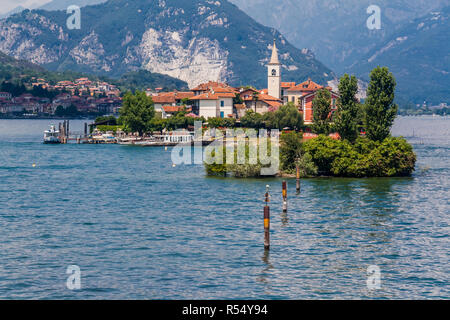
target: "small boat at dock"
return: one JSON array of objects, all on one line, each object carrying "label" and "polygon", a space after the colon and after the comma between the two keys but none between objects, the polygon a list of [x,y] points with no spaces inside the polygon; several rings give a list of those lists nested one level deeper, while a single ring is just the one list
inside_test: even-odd
[{"label": "small boat at dock", "polygon": [[60,144],[61,142],[60,135],[60,131],[56,129],[55,125],[51,125],[49,129],[49,130],[44,131],[44,144]]}]

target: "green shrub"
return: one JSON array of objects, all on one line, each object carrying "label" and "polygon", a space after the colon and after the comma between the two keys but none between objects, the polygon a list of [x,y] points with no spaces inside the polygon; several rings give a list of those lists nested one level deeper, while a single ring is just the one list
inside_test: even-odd
[{"label": "green shrub", "polygon": [[317,175],[318,171],[318,169],[314,162],[313,163],[312,156],[308,153],[304,153],[296,162],[296,166],[300,167],[299,168],[300,174],[300,178],[312,177]]},{"label": "green shrub", "polygon": [[280,162],[282,171],[291,173],[295,168],[295,163],[297,159],[301,156],[302,140],[302,134],[294,132],[290,132],[288,133],[283,133],[280,138],[281,142],[280,147]]},{"label": "green shrub", "polygon": [[[245,150],[245,164],[237,164],[238,156],[236,147],[234,150],[234,164],[226,164],[226,155],[227,151],[225,145],[223,148],[223,164],[219,164],[215,163],[211,164],[206,163],[212,161],[208,161],[204,163],[205,168],[207,176],[219,176],[224,177],[228,175],[228,174],[237,178],[255,178],[261,176],[262,168],[264,167],[260,160],[259,155],[256,164],[250,164],[249,161],[250,148],[246,143]],[[271,154],[271,145],[269,140],[267,147],[268,153],[269,158]],[[210,155],[207,155],[210,159],[215,157],[215,151],[212,151]],[[258,149],[256,154],[259,154]]]},{"label": "green shrub", "polygon": [[342,155],[342,144],[340,141],[334,140],[329,137],[322,135],[321,134],[318,138],[312,139],[304,143],[304,151],[310,154],[314,162],[318,168],[319,173],[327,175],[331,173],[332,166],[333,160],[337,158]]},{"label": "green shrub", "polygon": [[388,137],[378,147],[370,153],[371,167],[375,172],[372,172],[373,176],[386,176],[390,177],[395,176],[407,176],[411,175],[415,168],[415,164],[417,159],[412,147],[404,138],[400,138]]},{"label": "green shrub", "polygon": [[123,130],[123,128],[122,126],[118,126],[100,125],[95,127],[101,132],[108,132],[110,131],[115,133],[119,130]]},{"label": "green shrub", "polygon": [[304,145],[305,152],[310,153],[313,161],[318,168],[320,174],[344,177],[382,177],[409,176],[414,172],[416,160],[416,156],[412,148],[405,139],[389,137],[382,142],[378,142],[372,141],[366,138],[358,138],[356,142],[352,146],[348,141],[334,140],[328,137],[322,136],[318,138],[307,141]]},{"label": "green shrub", "polygon": [[213,151],[209,154],[207,154],[208,159],[204,163],[206,174],[209,176],[217,176],[224,177],[227,175],[228,169],[227,171],[226,158],[226,149],[224,146],[222,154],[223,156],[222,164],[215,163],[211,163],[212,161],[211,160],[216,157],[215,151]]}]

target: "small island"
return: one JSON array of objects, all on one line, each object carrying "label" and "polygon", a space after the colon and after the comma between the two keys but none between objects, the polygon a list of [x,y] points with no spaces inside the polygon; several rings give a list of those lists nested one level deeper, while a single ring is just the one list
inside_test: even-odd
[{"label": "small island", "polygon": [[[390,130],[397,115],[398,107],[394,102],[396,81],[388,69],[379,67],[372,71],[367,98],[363,104],[358,102],[356,95],[358,89],[356,77],[345,75],[340,79],[336,113],[332,113],[330,91],[321,88],[313,101],[313,124],[305,125],[295,106],[290,104],[280,107],[277,111],[259,115],[250,111],[241,120],[242,125],[249,128],[283,129],[289,128],[289,132],[282,132],[280,139],[280,170],[276,175],[283,176],[294,176],[298,168],[300,177],[332,176],[337,177],[398,177],[409,176],[415,171],[416,156],[411,145],[403,137],[391,137]],[[207,174],[213,176],[260,177],[261,163],[253,164],[238,164],[228,165],[224,163],[205,164]]]}]

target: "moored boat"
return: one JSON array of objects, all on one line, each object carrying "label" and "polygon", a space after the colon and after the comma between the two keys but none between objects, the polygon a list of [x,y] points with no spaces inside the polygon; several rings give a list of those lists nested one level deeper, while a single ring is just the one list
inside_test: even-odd
[{"label": "moored boat", "polygon": [[51,125],[49,130],[44,131],[44,144],[60,144],[61,142],[60,138],[60,134],[59,130],[56,129],[55,125]]}]

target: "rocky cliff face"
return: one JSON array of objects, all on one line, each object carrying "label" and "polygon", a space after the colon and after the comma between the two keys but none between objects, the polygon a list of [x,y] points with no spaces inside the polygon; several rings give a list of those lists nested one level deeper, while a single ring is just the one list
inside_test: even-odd
[{"label": "rocky cliff face", "polygon": [[186,36],[176,31],[170,32],[162,32],[151,28],[144,33],[141,43],[138,47],[138,56],[143,63],[143,67],[152,72],[162,73],[188,82],[191,86],[195,86],[213,79],[224,81],[232,77],[232,71],[228,63],[228,58],[229,52],[223,49],[218,41],[203,37],[194,37],[186,41]]},{"label": "rocky cliff face", "polygon": [[14,57],[31,61],[55,70],[71,70],[116,76],[142,68],[175,77],[185,81],[191,86],[210,80],[225,81],[235,85],[245,84],[266,87],[266,65],[270,56],[271,45],[275,37],[281,55],[280,59],[283,64],[284,81],[304,81],[308,76],[319,82],[324,83],[334,78],[333,72],[317,61],[312,53],[307,50],[301,51],[294,47],[275,30],[262,26],[226,0],[198,0],[194,1],[172,0],[144,1],[111,0],[106,3],[82,8],[81,15],[81,30],[68,30],[66,26],[67,14],[63,11],[25,11],[4,20],[0,20],[0,50]]}]

